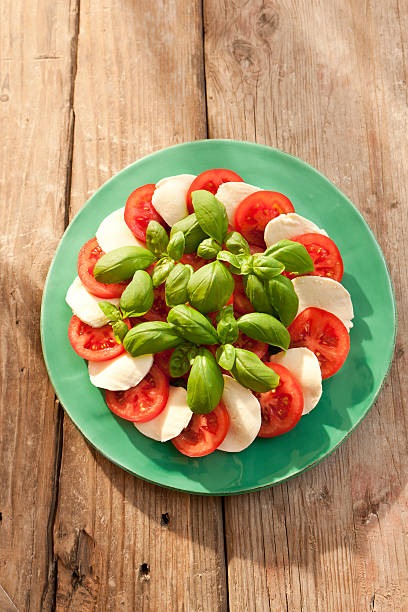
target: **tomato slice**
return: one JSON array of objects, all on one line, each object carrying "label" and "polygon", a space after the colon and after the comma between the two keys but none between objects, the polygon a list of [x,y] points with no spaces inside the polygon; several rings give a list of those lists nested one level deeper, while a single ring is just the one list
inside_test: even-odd
[{"label": "tomato slice", "polygon": [[[79,356],[90,361],[104,361],[115,358],[125,351],[122,344],[117,343],[113,334],[112,327],[108,324],[102,327],[95,328],[83,322],[75,315],[73,315],[68,328],[68,337],[72,347]],[[131,327],[127,321],[128,326]]]},{"label": "tomato slice", "polygon": [[294,208],[290,200],[284,195],[278,192],[270,191],[258,191],[245,198],[238,206],[235,212],[234,222],[237,230],[250,242],[258,246],[265,248],[264,235],[264,230],[268,222],[279,215],[294,212]]},{"label": "tomato slice", "polygon": [[187,193],[186,200],[189,213],[194,213],[191,197],[191,193],[196,190],[207,190],[215,195],[220,185],[227,182],[243,182],[243,179],[239,175],[232,171],[227,169],[210,169],[199,174],[193,181]]},{"label": "tomato slice", "polygon": [[234,279],[235,285],[233,296],[234,309],[240,314],[253,313],[254,309],[252,305],[245,292],[243,284],[243,277],[240,275],[234,275]]},{"label": "tomato slice", "polygon": [[222,400],[213,411],[208,414],[193,414],[189,424],[178,436],[172,439],[172,443],[181,453],[190,457],[198,457],[207,455],[211,453],[222,443],[226,436],[229,424],[229,416]]},{"label": "tomato slice", "polygon": [[155,184],[146,184],[133,191],[128,198],[125,206],[124,217],[126,223],[136,238],[144,242],[146,241],[146,232],[149,222],[153,220],[159,222],[167,229],[168,226],[152,205],[152,198],[155,188]]},{"label": "tomato slice", "polygon": [[251,338],[245,334],[239,331],[239,335],[237,340],[234,344],[236,347],[250,351],[257,355],[260,359],[264,358],[268,351],[268,344]]},{"label": "tomato slice", "polygon": [[88,291],[94,295],[101,298],[113,298],[120,297],[128,283],[126,282],[108,284],[102,283],[96,280],[93,275],[93,271],[96,263],[104,253],[98,243],[96,238],[92,238],[83,245],[78,254],[77,267],[78,275],[81,281]]},{"label": "tomato slice", "polygon": [[341,320],[333,314],[327,311],[314,307],[309,307],[300,313],[291,324],[288,329],[291,337],[290,348],[299,347],[305,347],[314,352],[319,361],[323,380],[329,377],[338,371],[344,363],[348,354],[350,346],[350,339],[347,329]]},{"label": "tomato slice", "polygon": [[162,351],[154,354],[154,361],[163,373],[169,378],[171,378],[169,367],[170,358],[174,350],[175,349],[167,349],[169,350]]},{"label": "tomato slice", "polygon": [[[314,271],[307,275],[327,277],[340,282],[343,275],[343,262],[339,251],[333,240],[326,236],[318,233],[306,233],[290,239],[304,245],[312,259],[314,264]],[[297,276],[296,274],[285,272],[284,275],[291,279]]]},{"label": "tomato slice", "polygon": [[111,411],[122,418],[134,422],[146,422],[151,420],[160,414],[165,407],[168,399],[169,391],[169,383],[168,379],[158,366],[153,364],[150,370],[138,385],[125,391],[111,391],[107,390],[105,395],[107,404]]},{"label": "tomato slice", "polygon": [[146,313],[143,316],[146,321],[166,321],[168,313],[170,309],[167,305],[165,299],[165,283],[164,283],[158,287],[154,290],[154,299],[153,304],[150,310]]},{"label": "tomato slice", "polygon": [[302,415],[304,399],[301,387],[295,376],[286,368],[272,362],[264,363],[279,375],[280,379],[277,387],[264,393],[255,393],[261,405],[261,413],[262,421],[260,430],[258,434],[259,437],[272,437],[280,435],[292,429],[298,422]]},{"label": "tomato slice", "polygon": [[198,269],[211,262],[200,257],[196,254],[194,253],[190,253],[192,254],[184,254],[180,260],[180,262],[186,265],[191,265],[195,271],[198,270]]}]

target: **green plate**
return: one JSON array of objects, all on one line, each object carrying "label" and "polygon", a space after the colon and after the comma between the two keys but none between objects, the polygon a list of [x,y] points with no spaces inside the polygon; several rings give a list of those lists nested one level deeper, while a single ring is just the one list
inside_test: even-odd
[{"label": "green plate", "polygon": [[[393,290],[384,257],[374,236],[357,209],[338,189],[319,173],[301,160],[274,149],[251,143],[223,140],[207,140],[183,144],[165,149],[139,160],[113,177],[92,196],[66,230],[49,271],[43,297],[41,323],[43,350],[48,372],[59,399],[72,420],[91,444],[112,461],[140,478],[174,489],[200,494],[234,494],[270,486],[296,475],[324,459],[343,441],[365,416],[377,397],[390,367],[395,343],[396,317]],[[354,326],[351,332],[351,349],[346,362],[338,374],[323,383],[323,394],[318,406],[287,434],[271,439],[258,439],[242,453],[216,452],[204,458],[190,459],[179,453],[170,442],[161,444],[143,436],[129,423],[114,416],[107,408],[102,393],[90,384],[86,363],[75,354],[68,341],[67,330],[71,312],[65,301],[65,294],[76,273],[77,254],[83,243],[92,237],[104,217],[124,204],[129,193],[142,184],[156,182],[163,177],[181,173],[197,174],[206,169],[219,167],[233,169],[249,183],[285,193],[291,200],[297,212],[324,228],[337,244],[343,257],[345,273],[343,283],[351,294],[355,313]]]}]

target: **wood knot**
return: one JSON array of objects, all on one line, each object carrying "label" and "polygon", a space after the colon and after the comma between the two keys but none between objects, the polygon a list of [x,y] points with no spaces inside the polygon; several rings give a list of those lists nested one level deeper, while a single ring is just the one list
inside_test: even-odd
[{"label": "wood knot", "polygon": [[163,526],[167,526],[169,524],[170,518],[168,513],[166,512],[161,515],[161,525]]},{"label": "wood knot", "polygon": [[139,571],[139,580],[143,582],[150,580],[150,569],[148,564],[143,562],[140,566]]},{"label": "wood knot", "polygon": [[232,52],[235,60],[243,69],[251,72],[258,71],[258,64],[256,56],[256,50],[252,44],[246,41],[240,40],[235,40],[232,45]]},{"label": "wood knot", "polygon": [[264,39],[269,39],[275,32],[279,26],[279,13],[273,8],[264,7],[261,11],[258,16],[256,29],[259,36]]},{"label": "wood knot", "polygon": [[405,354],[404,349],[401,345],[399,345],[396,347],[395,356],[396,354],[396,359],[401,359],[404,355]]}]

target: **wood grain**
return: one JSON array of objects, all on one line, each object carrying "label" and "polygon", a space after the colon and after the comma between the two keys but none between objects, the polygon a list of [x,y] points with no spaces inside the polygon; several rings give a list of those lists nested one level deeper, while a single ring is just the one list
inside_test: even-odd
[{"label": "wood grain", "polygon": [[296,154],[318,168],[356,203],[376,233],[390,266],[399,308],[399,338],[392,372],[374,408],[361,426],[332,457],[303,476],[263,493],[226,499],[226,531],[230,610],[402,610],[408,608],[407,511],[407,421],[404,413],[407,403],[407,330],[406,299],[408,283],[404,246],[407,236],[407,73],[408,6],[395,0],[388,2],[294,1],[239,1],[205,0],[205,56],[209,136],[256,140]]}]

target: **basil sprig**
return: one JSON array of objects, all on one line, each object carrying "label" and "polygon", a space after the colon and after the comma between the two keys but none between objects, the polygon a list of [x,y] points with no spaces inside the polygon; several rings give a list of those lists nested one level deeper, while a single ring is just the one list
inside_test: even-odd
[{"label": "basil sprig", "polygon": [[244,386],[256,392],[265,392],[277,386],[279,382],[279,377],[272,369],[268,367],[253,353],[244,349],[235,348],[235,362],[231,370],[232,374],[237,381]]},{"label": "basil sprig", "polygon": [[224,387],[224,380],[220,370],[214,357],[208,349],[201,347],[198,352],[193,361],[187,384],[187,402],[191,410],[196,413],[202,414],[206,414],[210,412],[217,406],[221,399]]},{"label": "basil sprig", "polygon": [[230,371],[233,367],[235,362],[236,354],[236,348],[231,344],[225,344],[217,348],[216,355],[216,359],[219,365],[224,369]]},{"label": "basil sprig", "polygon": [[294,319],[297,313],[299,302],[299,300],[292,283],[289,279],[284,276],[280,275],[267,282],[265,286],[269,301],[277,315],[285,326],[288,327]]},{"label": "basil sprig", "polygon": [[169,242],[167,248],[167,253],[172,259],[177,261],[180,260],[184,253],[185,247],[185,240],[184,235],[182,231],[179,231],[174,233]]},{"label": "basil sprig", "polygon": [[233,311],[233,307],[231,306],[227,306],[220,311],[217,317],[218,321],[217,329],[218,339],[220,344],[233,343],[237,340],[239,333],[238,323],[235,319]]},{"label": "basil sprig", "polygon": [[244,287],[246,294],[255,310],[259,312],[263,312],[269,314],[274,315],[275,313],[267,295],[264,282],[254,274],[250,274],[243,278]]},{"label": "basil sprig", "polygon": [[152,276],[153,287],[156,288],[166,281],[171,271],[175,265],[175,261],[169,257],[165,256],[158,261],[154,268]]},{"label": "basil sprig", "polygon": [[287,271],[303,274],[313,271],[314,267],[313,261],[304,245],[290,240],[282,240],[267,248],[265,252],[265,256],[272,255],[274,258],[282,263]]},{"label": "basil sprig", "polygon": [[155,353],[174,348],[185,342],[185,339],[179,336],[176,329],[168,323],[160,321],[153,321],[151,322],[144,322],[137,325],[128,331],[124,339],[123,344],[126,351],[134,357],[142,355]]},{"label": "basil sprig", "polygon": [[124,321],[120,320],[113,323],[111,324],[114,337],[117,343],[121,344],[123,341],[129,330],[128,326],[127,325]]},{"label": "basil sprig", "polygon": [[193,269],[192,266],[178,263],[170,272],[167,278],[165,288],[165,296],[166,304],[171,307],[181,304],[185,304],[188,300],[188,295],[187,290],[188,282],[193,273]]},{"label": "basil sprig", "polygon": [[188,288],[189,301],[192,306],[204,314],[217,311],[227,303],[233,291],[234,285],[233,277],[227,268],[220,261],[215,261],[206,265],[194,272],[189,281]]},{"label": "basil sprig", "polygon": [[207,318],[201,313],[187,305],[178,305],[171,309],[167,318],[168,322],[173,326],[179,336],[184,338],[190,342],[199,345],[203,344],[208,345],[218,343],[217,332]]},{"label": "basil sprig", "polygon": [[215,240],[220,244],[222,244],[228,232],[228,218],[225,207],[222,203],[217,200],[213,194],[208,191],[202,190],[198,190],[191,193],[194,210],[198,221],[203,231],[209,236]]},{"label": "basil sprig", "polygon": [[154,254],[149,250],[143,247],[133,246],[128,246],[112,250],[102,256],[96,263],[93,272],[95,279],[100,282],[107,283],[114,283],[124,281],[133,277],[134,273],[138,270],[143,270],[152,264],[156,259]]},{"label": "basil sprig", "polygon": [[239,257],[230,252],[225,250],[221,250],[217,255],[217,259],[230,264],[230,271],[236,274],[240,274],[241,270],[241,262]]},{"label": "basil sprig", "polygon": [[146,244],[147,248],[155,254],[158,258],[167,252],[167,248],[169,240],[167,233],[161,224],[153,220],[149,222],[146,232]]},{"label": "basil sprig", "polygon": [[273,346],[279,347],[284,350],[289,349],[290,339],[290,334],[284,325],[277,319],[269,314],[261,313],[250,313],[240,317],[237,322],[239,329],[248,336],[256,340],[267,343]]},{"label": "basil sprig", "polygon": [[285,267],[282,263],[271,255],[267,256],[258,252],[257,254],[253,255],[252,265],[254,273],[260,278],[264,280],[268,280],[280,274],[284,271]]},{"label": "basil sprig", "polygon": [[170,375],[175,378],[179,378],[188,372],[195,357],[197,353],[197,348],[190,343],[185,343],[175,348],[170,358],[169,367]]},{"label": "basil sprig", "polygon": [[193,213],[173,225],[170,234],[170,238],[179,231],[183,233],[185,241],[185,247],[184,252],[188,254],[195,253],[199,245],[206,237],[206,233],[202,229],[198,221],[195,213]]},{"label": "basil sprig", "polygon": [[233,231],[227,234],[225,241],[225,247],[232,253],[236,255],[249,255],[250,251],[248,243],[242,235],[239,232]]},{"label": "basil sprig", "polygon": [[200,243],[197,250],[197,254],[198,256],[208,260],[215,259],[221,248],[218,242],[212,238],[207,238]]},{"label": "basil sprig", "polygon": [[102,311],[108,319],[109,322],[113,323],[121,320],[122,316],[120,311],[115,305],[110,302],[106,301],[102,301],[97,303]]},{"label": "basil sprig", "polygon": [[123,317],[135,317],[143,315],[150,310],[153,304],[154,298],[152,279],[147,272],[140,270],[135,272],[132,280],[123,292],[120,301],[120,307]]}]

